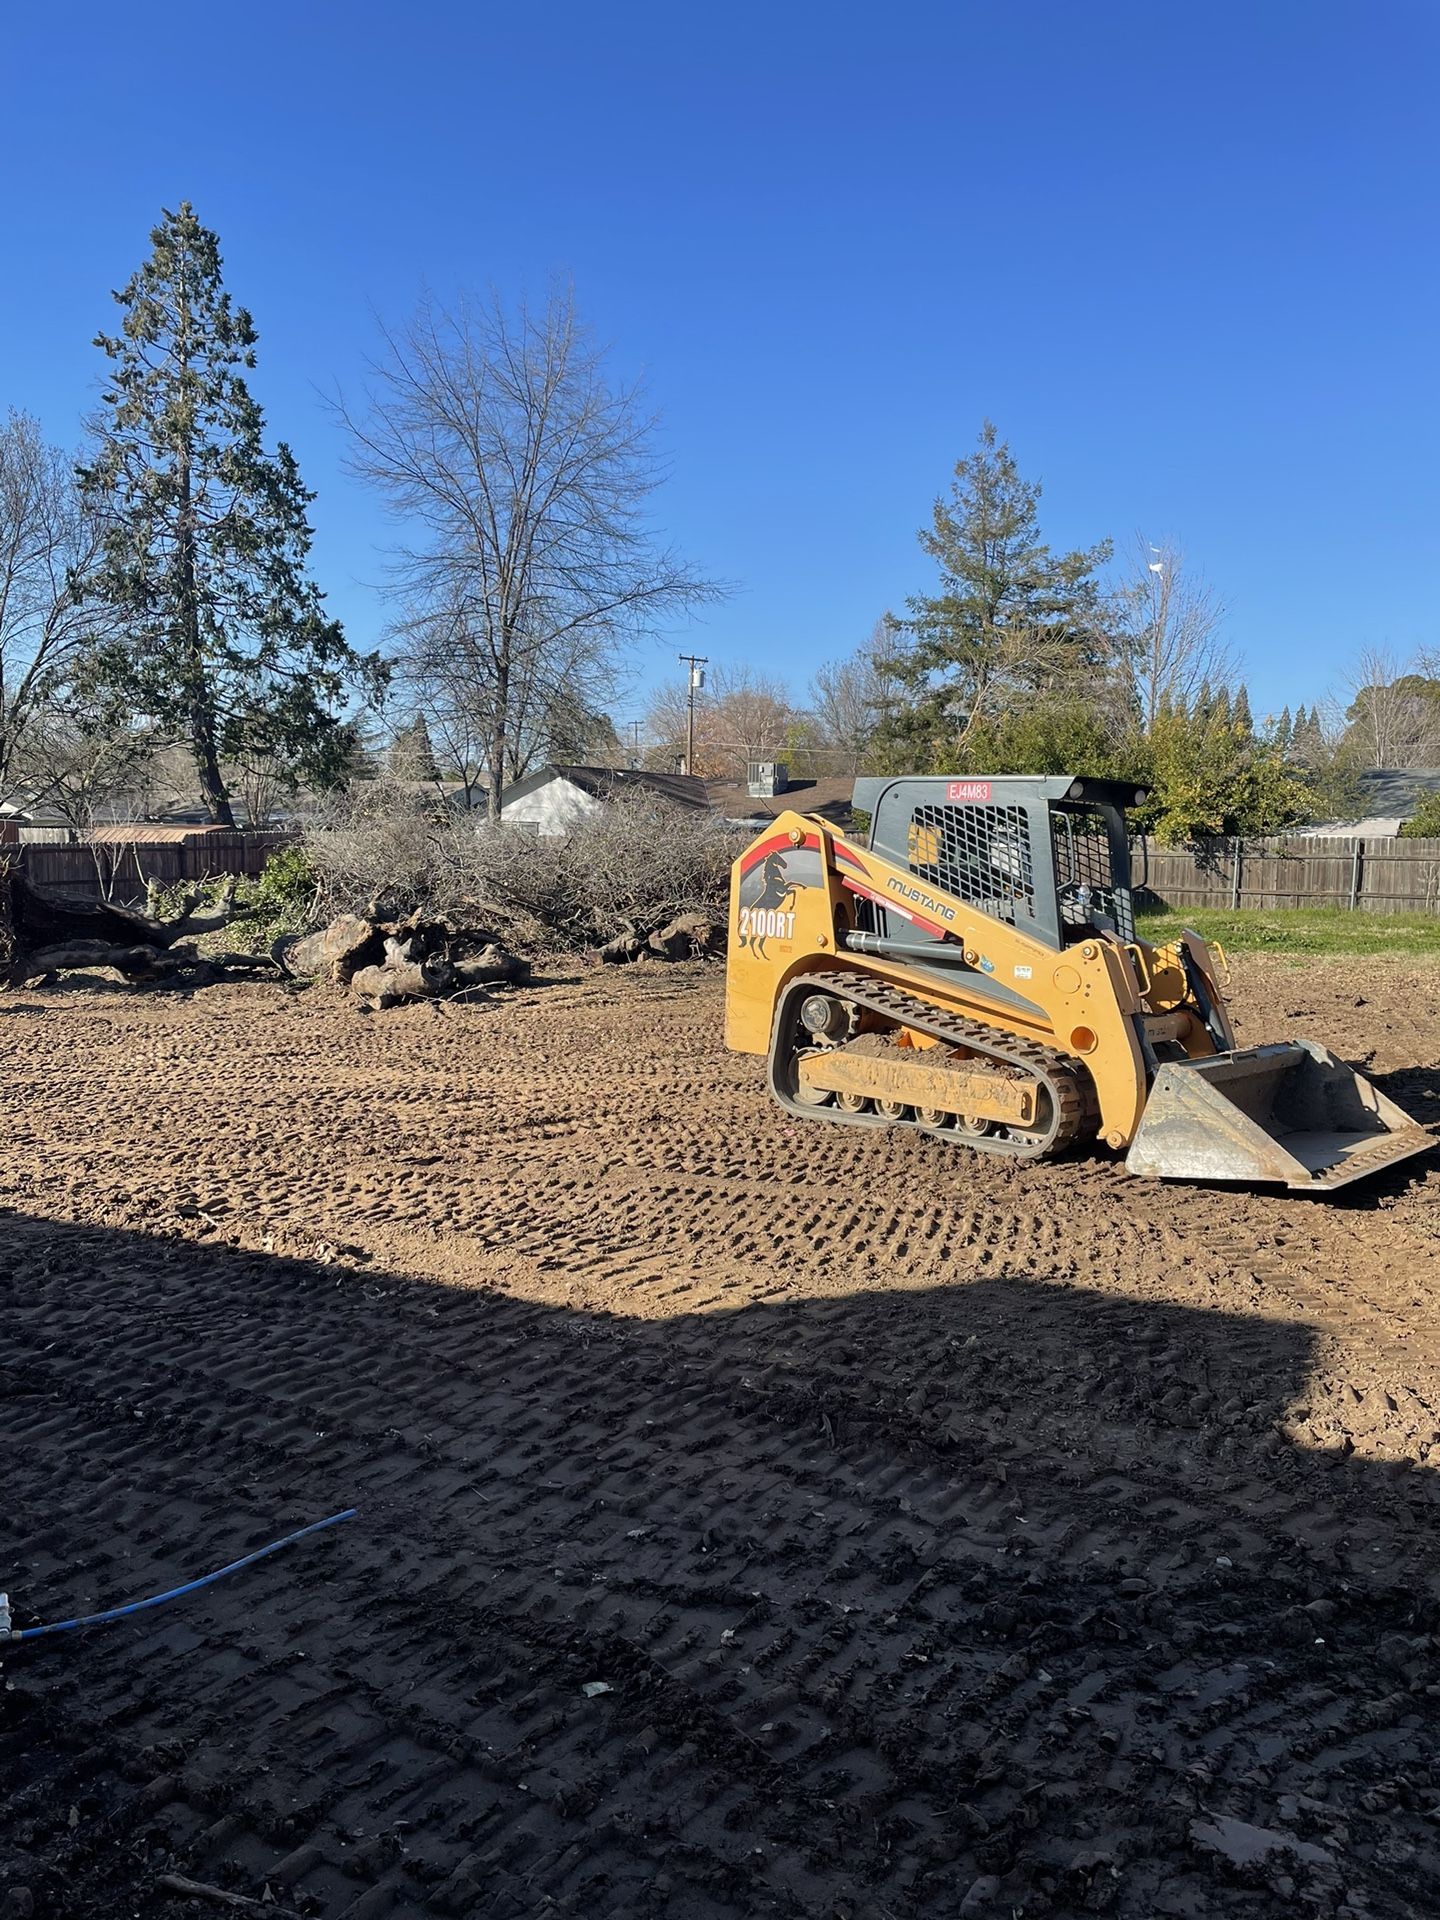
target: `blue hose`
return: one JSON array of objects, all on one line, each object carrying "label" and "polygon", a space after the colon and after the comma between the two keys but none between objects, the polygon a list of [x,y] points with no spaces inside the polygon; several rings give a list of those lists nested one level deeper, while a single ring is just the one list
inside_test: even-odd
[{"label": "blue hose", "polygon": [[0,1645],[108,1623],[178,1598],[208,1586],[303,1538],[353,1517],[359,1511],[352,1507],[310,1524],[207,1575],[153,1596],[99,1613],[24,1629],[10,1629],[0,1621]]}]

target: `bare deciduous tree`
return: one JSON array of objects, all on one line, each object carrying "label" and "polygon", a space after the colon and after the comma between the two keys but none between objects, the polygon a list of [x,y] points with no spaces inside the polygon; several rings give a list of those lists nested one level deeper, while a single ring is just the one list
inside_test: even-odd
[{"label": "bare deciduous tree", "polygon": [[442,779],[452,778],[459,782],[465,811],[471,811],[480,804],[487,783],[482,761],[487,747],[482,734],[482,717],[475,714],[467,702],[453,697],[442,687],[429,690],[424,710],[431,734]]},{"label": "bare deciduous tree", "polygon": [[34,794],[53,808],[74,832],[81,833],[113,810],[117,796],[141,792],[149,786],[155,742],[147,730],[103,726],[92,716],[77,716],[57,703],[43,702],[31,712],[15,765]]},{"label": "bare deciduous tree", "polygon": [[1407,662],[1388,647],[1373,645],[1360,649],[1344,678],[1351,698],[1345,714],[1350,723],[1348,739],[1373,769],[1434,765],[1440,754],[1440,660],[1424,651]]},{"label": "bare deciduous tree", "polygon": [[47,444],[36,419],[13,411],[0,427],[0,799],[8,797],[21,770],[25,740],[96,616],[82,608],[70,581],[93,561],[98,539],[96,524],[77,501],[72,464],[60,450]]},{"label": "bare deciduous tree", "polygon": [[395,647],[391,703],[408,715],[422,714],[428,727],[442,776],[462,782],[466,811],[481,803],[489,779],[483,762],[489,745],[485,723],[483,686],[475,686],[467,648],[456,644],[454,623],[441,608],[415,610],[391,626]]},{"label": "bare deciduous tree", "polygon": [[895,668],[900,646],[893,622],[888,614],[876,621],[868,641],[847,658],[817,668],[810,687],[811,706],[819,736],[817,752],[829,761],[831,772],[861,773],[876,734],[899,691]]},{"label": "bare deciduous tree", "polygon": [[1228,688],[1237,677],[1237,662],[1222,632],[1225,608],[1204,579],[1187,568],[1182,550],[1172,539],[1156,545],[1136,535],[1132,576],[1121,587],[1122,628],[1128,642],[1131,686],[1141,728],[1148,735],[1163,707],[1190,708],[1203,688]]},{"label": "bare deciduous tree", "polygon": [[[695,702],[695,772],[709,777],[744,778],[751,761],[785,758],[795,726],[803,719],[782,680],[749,667],[723,665],[713,670],[709,685]],[[686,751],[689,691],[686,683],[661,687],[652,698],[645,718],[651,760],[667,765],[677,762]]]},{"label": "bare deciduous tree", "polygon": [[655,450],[655,421],[638,388],[612,385],[600,350],[580,322],[567,291],[511,316],[496,299],[444,309],[427,297],[404,329],[387,330],[363,406],[335,403],[352,439],[352,471],[376,486],[410,532],[393,556],[395,588],[408,603],[401,644],[422,647],[417,673],[443,673],[449,699],[462,701],[486,737],[490,815],[498,818],[499,786],[524,768],[528,741],[545,737],[550,705],[582,675],[591,689],[608,683],[627,644],[720,591],[653,538],[645,515],[663,474]]},{"label": "bare deciduous tree", "polygon": [[272,825],[287,805],[295,805],[296,783],[293,770],[285,760],[256,748],[243,753],[223,766],[227,788],[245,826],[254,831]]},{"label": "bare deciduous tree", "polygon": [[[437,742],[462,768],[468,792],[490,789],[489,764],[493,752],[496,693],[495,663],[484,635],[476,630],[468,606],[447,601],[410,614],[392,626],[397,681],[416,711],[424,712]],[[576,713],[597,711],[614,687],[617,664],[616,653],[596,647],[588,632],[555,637],[544,647],[515,646],[507,674],[508,704],[502,784],[521,778],[550,753],[557,734],[570,734]]]}]

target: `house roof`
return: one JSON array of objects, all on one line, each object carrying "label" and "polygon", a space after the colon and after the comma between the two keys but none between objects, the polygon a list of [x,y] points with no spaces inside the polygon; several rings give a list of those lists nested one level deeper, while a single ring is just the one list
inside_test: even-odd
[{"label": "house roof", "polygon": [[12,801],[0,801],[0,820],[9,820],[21,825],[42,826],[64,826],[69,824],[65,818],[51,803],[31,797],[22,797]]},{"label": "house roof", "polygon": [[597,799],[605,800],[630,792],[645,792],[679,806],[699,810],[707,808],[706,783],[697,776],[657,773],[639,769],[614,769],[565,763],[550,763],[505,789],[501,793],[501,811],[514,800],[524,798],[555,779],[565,781]]},{"label": "house roof", "polygon": [[1362,840],[1395,838],[1404,822],[1404,816],[1378,816],[1300,825],[1286,831],[1293,838]]},{"label": "house roof", "polygon": [[1440,769],[1369,769],[1358,776],[1360,803],[1366,810],[1364,816],[1310,825],[1297,830],[1301,837],[1324,837],[1383,838],[1396,836],[1401,825],[1415,813],[1421,801],[1429,794],[1440,792]]},{"label": "house roof", "polygon": [[818,815],[833,825],[847,827],[851,822],[854,777],[847,777],[814,780],[792,779],[783,792],[771,797],[757,798],[751,795],[745,782],[712,780],[705,783],[709,806],[729,819],[748,821],[773,819],[786,810]]},{"label": "house roof", "polygon": [[1364,800],[1369,810],[1378,814],[1396,814],[1407,818],[1428,794],[1440,791],[1440,769],[1428,768],[1372,769],[1361,774],[1359,778]]},{"label": "house roof", "polygon": [[163,823],[139,821],[94,825],[87,830],[84,837],[92,844],[154,845],[163,844],[177,844],[215,832],[230,831],[209,823]]}]

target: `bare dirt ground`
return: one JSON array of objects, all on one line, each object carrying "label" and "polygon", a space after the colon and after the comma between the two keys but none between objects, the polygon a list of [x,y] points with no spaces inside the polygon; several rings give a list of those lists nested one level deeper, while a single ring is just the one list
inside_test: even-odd
[{"label": "bare dirt ground", "polygon": [[[348,1504],[359,1517],[178,1604],[90,1633],[12,1647],[0,1696],[0,1917],[216,1914],[159,1884],[168,1870],[306,1915],[676,1916],[678,1920],[918,1920],[918,1916],[1440,1914],[1440,1162],[1422,1161],[1334,1201],[1150,1186],[1106,1158],[1014,1169],[922,1137],[807,1128],[766,1104],[758,1063],[722,1051],[719,973],[646,968],[537,986],[496,1007],[360,1016],[316,990],[218,989],[183,998],[79,990],[0,997],[0,1575],[21,1626],[156,1592]],[[1440,969],[1390,962],[1240,963],[1242,1039],[1307,1032],[1368,1066],[1421,1119],[1440,1120]]]}]

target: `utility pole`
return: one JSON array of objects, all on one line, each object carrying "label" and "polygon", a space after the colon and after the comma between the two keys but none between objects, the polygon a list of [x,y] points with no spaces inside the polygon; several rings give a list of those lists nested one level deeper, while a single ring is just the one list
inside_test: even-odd
[{"label": "utility pole", "polygon": [[640,735],[643,723],[639,720],[632,720],[625,723],[626,731],[630,734],[629,751],[630,765],[633,769],[639,766]]},{"label": "utility pole", "polygon": [[687,664],[689,668],[687,745],[685,771],[687,775],[693,772],[694,747],[695,705],[696,692],[704,687],[704,669],[709,657],[682,655],[677,656],[682,664]]}]

